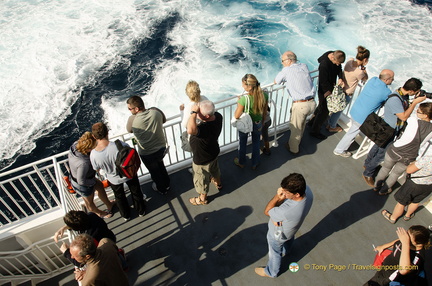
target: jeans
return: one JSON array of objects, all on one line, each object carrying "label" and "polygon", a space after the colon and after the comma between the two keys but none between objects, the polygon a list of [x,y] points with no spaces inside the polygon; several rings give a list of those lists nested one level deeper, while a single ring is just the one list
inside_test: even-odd
[{"label": "jeans", "polygon": [[352,119],[351,120],[351,126],[347,133],[345,134],[336,147],[335,146],[334,152],[340,154],[347,150],[353,142],[358,134],[360,133],[360,129],[361,124]]},{"label": "jeans", "polygon": [[148,170],[154,183],[156,184],[157,189],[161,192],[165,192],[169,189],[170,185],[170,179],[164,164],[163,159],[166,148],[165,146],[156,152],[148,155],[140,155],[141,159]]},{"label": "jeans", "polygon": [[[337,123],[343,111],[338,111],[340,112],[333,113],[329,118],[328,123],[330,127],[331,128],[335,128],[337,127]],[[352,96],[349,96],[347,95],[345,96],[347,105],[351,102],[352,98]]]},{"label": "jeans", "polygon": [[387,147],[389,144],[383,148],[379,147],[375,144],[374,144],[372,148],[369,152],[364,164],[365,170],[364,169],[363,175],[367,177],[374,177],[374,176],[376,169],[381,163],[384,159]]},{"label": "jeans", "polygon": [[[140,185],[140,184],[137,176],[125,182],[129,188],[130,192],[132,196],[134,207],[138,212],[139,214],[143,214],[145,212],[146,208],[145,202],[143,197],[143,193],[141,191]],[[115,196],[117,206],[122,217],[126,218],[130,218],[130,208],[124,189],[123,183],[116,185],[110,184],[112,189]]]},{"label": "jeans", "polygon": [[[252,166],[255,167],[260,163],[260,139],[262,126],[262,122],[255,123],[254,121],[253,126],[253,131],[251,132],[252,140]],[[238,152],[239,164],[244,165],[245,165],[246,157],[246,152],[248,133],[244,133],[239,131],[239,143]]]},{"label": "jeans", "polygon": [[267,239],[269,251],[269,259],[266,267],[265,268],[265,272],[268,276],[273,277],[277,277],[278,273],[279,273],[282,257],[283,256],[289,253],[294,241],[294,237],[286,241],[281,241],[276,239],[274,233],[270,233],[269,230],[267,234]]}]

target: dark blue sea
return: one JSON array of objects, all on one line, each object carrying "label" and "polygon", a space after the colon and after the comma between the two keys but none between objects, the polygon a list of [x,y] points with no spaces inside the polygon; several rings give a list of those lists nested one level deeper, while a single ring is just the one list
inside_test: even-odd
[{"label": "dark blue sea", "polygon": [[158,106],[169,116],[176,115],[180,104],[186,101],[184,89],[189,79],[199,81],[203,95],[215,100],[242,92],[240,79],[246,73],[254,73],[263,84],[271,83],[281,67],[280,56],[285,50],[292,50],[312,70],[317,68],[317,58],[326,51],[337,49],[345,51],[348,57],[354,57],[357,45],[363,45],[372,51],[368,68],[369,76],[376,76],[384,68],[394,69],[396,76],[393,88],[400,86],[408,78],[414,76],[422,80],[426,89],[432,92],[432,77],[429,60],[432,47],[432,31],[431,1],[408,0],[258,1],[189,0],[179,1],[160,0],[106,1],[5,0],[0,3],[0,131],[0,169],[13,168],[67,150],[74,141],[95,122],[104,121],[110,125],[112,135],[123,133],[128,115],[125,100],[132,95],[143,96],[146,106]]}]

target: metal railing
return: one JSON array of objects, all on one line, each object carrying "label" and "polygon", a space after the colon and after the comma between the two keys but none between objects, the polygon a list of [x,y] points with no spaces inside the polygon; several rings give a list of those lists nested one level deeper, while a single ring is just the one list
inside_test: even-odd
[{"label": "metal railing", "polygon": [[[68,193],[63,178],[68,175],[67,160],[67,151],[0,174],[0,231],[5,227],[24,220],[31,220],[33,216],[58,208],[62,208],[66,212],[72,209],[79,209],[81,203],[75,195]],[[180,136],[182,131],[180,114],[167,119],[164,125],[164,130],[169,148],[167,156],[163,159],[169,173],[188,167],[192,162],[191,153],[182,150]],[[269,130],[270,134],[276,135],[288,129],[292,102],[291,98],[284,87],[270,84],[263,87],[268,93],[271,109],[272,125]],[[230,123],[235,111],[238,96],[234,96],[214,102],[217,110],[223,117],[223,127],[219,141],[222,154],[235,150],[238,143],[238,132]],[[133,147],[133,134],[127,133],[111,137],[110,140],[120,139]],[[141,183],[149,181],[150,177],[148,172],[143,163],[138,174]],[[318,77],[316,69],[310,73],[316,86]],[[347,117],[349,110],[359,91],[357,91],[350,105],[345,109],[344,113]],[[273,146],[278,146],[276,141]]]},{"label": "metal railing", "polygon": [[[20,222],[36,220],[37,216],[51,210],[61,208],[65,214],[69,210],[81,208],[81,202],[74,194],[70,194],[63,179],[68,174],[67,161],[67,152],[64,152],[0,174],[0,188],[1,192],[0,203],[0,233]],[[69,265],[59,252],[58,247],[50,237],[17,251],[7,251],[0,252],[0,277],[20,281],[52,277],[67,269]],[[168,118],[164,126],[164,131],[169,149],[164,161],[169,173],[177,171],[191,165],[191,154],[182,150],[180,136],[182,131],[180,115]],[[275,136],[273,145],[277,146],[277,134],[287,130],[289,126],[290,113],[292,101],[284,86],[277,86],[271,84],[263,87],[268,92],[271,109],[272,125],[268,131]],[[215,102],[216,110],[223,115],[223,127],[219,141],[222,154],[235,150],[238,145],[238,132],[230,123],[237,105],[238,95]],[[111,137],[110,140],[120,139],[133,146],[133,135],[129,133]],[[141,183],[149,181],[150,177],[146,168],[142,165],[138,175]],[[317,70],[310,72],[316,86],[317,78]],[[348,115],[349,106],[343,113]]]},{"label": "metal railing", "polygon": [[[62,207],[66,213],[69,209],[77,209],[78,202],[75,195],[60,191],[65,189],[63,177],[68,175],[67,160],[67,151],[0,174],[0,188],[1,192],[0,201],[0,228],[16,223],[52,209]],[[182,131],[180,115],[168,118],[164,126],[164,132],[170,149],[164,159],[165,164],[169,172],[174,172],[191,164],[191,154],[182,150],[180,136]],[[236,108],[237,95],[215,102],[216,109],[223,115],[223,129],[219,141],[222,154],[237,149],[238,135],[237,130],[229,124]],[[286,89],[282,86],[276,87],[272,84],[265,87],[268,91],[272,106],[273,124],[269,131],[275,133],[287,129],[290,113],[291,100],[286,95]],[[133,134],[128,133],[110,137],[110,140],[120,139],[132,146]],[[151,179],[143,163],[139,172],[140,182],[142,183]]]},{"label": "metal railing", "polygon": [[22,283],[29,280],[33,282],[44,280],[50,277],[53,277],[71,268],[70,262],[63,256],[56,243],[50,238],[29,245],[26,249],[18,251],[6,251],[0,252],[0,281],[13,281],[16,283]]}]

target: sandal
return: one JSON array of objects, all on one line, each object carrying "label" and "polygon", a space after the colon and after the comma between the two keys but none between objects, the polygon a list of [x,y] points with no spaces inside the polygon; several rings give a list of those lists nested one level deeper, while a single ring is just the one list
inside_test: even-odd
[{"label": "sandal", "polygon": [[234,159],[234,164],[241,168],[245,168],[243,167],[245,166],[239,163],[239,158],[237,157],[235,158]]},{"label": "sandal", "polygon": [[105,211],[106,214],[104,215],[99,215],[100,218],[105,219],[111,218],[113,215],[113,213],[109,211]]},{"label": "sandal", "polygon": [[384,209],[381,213],[385,219],[387,219],[390,223],[395,224],[396,220],[391,219],[391,215],[392,215],[388,210]]},{"label": "sandal", "polygon": [[200,205],[207,205],[209,201],[205,200],[204,201],[199,198],[201,197],[192,197],[194,198],[190,198],[189,201],[191,204],[195,206]]},{"label": "sandal", "polygon": [[403,218],[404,221],[408,221],[412,219],[415,215],[415,213],[412,213],[411,216],[408,217],[404,215]]},{"label": "sandal", "polygon": [[218,185],[214,179],[215,178],[211,178],[211,182],[215,185],[218,190],[221,190],[223,187],[223,185],[221,184]]}]

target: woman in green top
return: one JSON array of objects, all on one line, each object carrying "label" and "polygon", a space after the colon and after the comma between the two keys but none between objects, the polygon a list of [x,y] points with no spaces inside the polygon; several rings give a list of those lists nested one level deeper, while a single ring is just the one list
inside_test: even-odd
[{"label": "woman in green top", "polygon": [[[244,96],[241,96],[237,103],[237,108],[234,115],[237,120],[245,111],[246,101],[246,96],[249,96],[250,107],[248,112],[252,118],[253,124],[253,131],[251,132],[252,140],[252,169],[256,169],[260,160],[260,140],[262,124],[267,112],[267,102],[268,98],[267,94],[264,94],[256,77],[251,74],[246,74],[242,79],[242,86],[248,94]],[[248,133],[239,132],[239,140],[238,157],[234,158],[234,163],[238,166],[242,168],[244,167],[246,159],[246,149]]]}]

